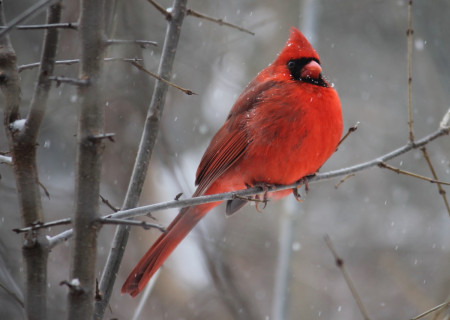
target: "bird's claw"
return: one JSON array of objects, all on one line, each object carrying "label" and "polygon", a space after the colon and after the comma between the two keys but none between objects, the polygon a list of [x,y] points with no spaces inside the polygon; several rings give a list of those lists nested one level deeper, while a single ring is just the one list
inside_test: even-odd
[{"label": "bird's claw", "polygon": [[293,194],[295,198],[298,202],[302,202],[303,201],[298,191],[298,187],[299,188],[303,185],[305,186],[305,190],[306,194],[309,192],[310,188],[309,189],[308,177],[311,177],[315,175],[315,174],[311,175],[310,175],[303,177],[299,180],[298,181],[299,185],[297,187],[293,188],[292,187]]},{"label": "bird's claw", "polygon": [[[261,187],[263,190],[263,197],[261,200],[260,195],[255,195],[256,205],[255,203],[256,210],[260,213],[266,208],[268,200],[268,193],[270,189],[271,185],[266,183],[259,183],[255,184],[255,187]],[[264,203],[262,210],[259,208],[259,203],[263,202],[261,203]]]},{"label": "bird's claw", "polygon": [[302,202],[304,201],[302,200],[297,188],[298,187],[296,187],[292,189],[293,193],[294,196],[297,201],[301,203]]}]

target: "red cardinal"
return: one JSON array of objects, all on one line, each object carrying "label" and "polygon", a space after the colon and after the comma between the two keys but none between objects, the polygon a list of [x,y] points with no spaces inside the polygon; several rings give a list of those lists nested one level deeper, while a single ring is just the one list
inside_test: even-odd
[{"label": "red cardinal", "polygon": [[[258,74],[254,80],[249,83],[232,108],[224,124],[213,138],[204,155],[197,170],[196,179],[197,188],[193,196],[207,195],[238,190],[257,185],[291,184],[310,174],[314,174],[334,152],[341,137],[343,128],[341,108],[337,93],[322,77],[319,56],[299,30],[292,28],[289,40],[274,62]],[[121,292],[136,296],[145,286],[149,280],[177,246],[193,228],[210,210],[222,202],[215,202],[181,209],[178,215],[137,264],[123,285]],[[226,213],[231,214],[246,204],[245,200],[236,199],[227,202]],[[267,194],[269,198],[277,199],[288,195],[292,190],[284,190]]]}]

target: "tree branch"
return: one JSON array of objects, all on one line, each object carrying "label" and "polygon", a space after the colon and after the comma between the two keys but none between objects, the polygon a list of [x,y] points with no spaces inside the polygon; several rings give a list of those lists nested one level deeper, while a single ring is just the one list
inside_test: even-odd
[{"label": "tree branch", "polygon": [[0,164],[3,163],[8,164],[12,164],[12,158],[8,156],[0,155]]},{"label": "tree branch", "polygon": [[23,308],[25,308],[25,305],[21,298],[14,292],[10,290],[8,286],[4,285],[1,281],[0,284],[0,288],[2,289],[11,297]]},{"label": "tree branch", "polygon": [[57,82],[56,83],[57,88],[58,87],[63,83],[78,86],[80,87],[85,86],[89,86],[90,84],[90,79],[81,79],[65,77],[57,76],[51,76],[47,78],[49,79],[48,80]]},{"label": "tree branch", "polygon": [[[9,25],[5,26],[0,32],[0,38],[1,38],[8,34],[10,30],[14,28],[19,24],[27,20],[33,16],[46,7],[57,1],[59,2],[61,0],[42,0],[21,13],[21,14],[12,20]],[[5,25],[4,23],[1,25]]]},{"label": "tree branch", "polygon": [[[106,215],[102,218],[111,218],[124,219],[147,215],[153,212],[167,209],[188,207],[206,203],[222,201],[234,199],[241,196],[250,196],[263,193],[264,191],[260,186],[251,188],[224,193],[205,196],[201,196],[182,200],[175,200],[129,209],[123,209],[115,213]],[[308,183],[312,183],[324,180],[328,180],[343,176],[347,176],[379,165],[379,164],[394,158],[411,150],[419,148],[444,135],[449,135],[450,128],[440,128],[440,129],[417,141],[414,145],[408,144],[379,157],[369,161],[345,168],[330,171],[306,177],[308,179]],[[274,186],[269,188],[269,192],[296,188],[304,183],[303,179],[290,185]]]},{"label": "tree branch", "polygon": [[[134,58],[124,58],[114,57],[110,57],[108,58],[104,58],[104,62],[113,62],[117,61],[128,62],[138,62],[142,61],[142,59]],[[27,65],[22,65],[18,67],[18,72],[20,73],[25,70],[32,69],[40,66],[41,62],[34,62],[36,63],[25,64]],[[77,64],[81,61],[78,59],[72,59],[68,60],[63,60],[55,61],[55,65],[70,65]]]},{"label": "tree branch", "polygon": [[108,39],[110,40],[106,40],[105,43],[107,45],[125,45],[123,44],[132,45],[138,45],[142,48],[144,49],[149,47],[150,46],[158,46],[157,42],[148,40],[135,40],[115,39]]},{"label": "tree branch", "polygon": [[251,35],[255,35],[255,33],[249,30],[239,26],[230,23],[223,20],[223,19],[211,17],[204,14],[198,12],[192,9],[187,9],[187,15],[206,20],[212,22],[216,23],[222,26],[222,25],[230,27],[249,34]]},{"label": "tree branch", "polygon": [[[58,44],[59,30],[56,28],[46,29],[44,40],[44,46],[41,57],[38,80],[35,87],[33,97],[31,101],[29,113],[27,117],[23,134],[28,139],[35,144],[37,137],[45,112],[47,104],[49,92],[51,85],[50,78],[53,74],[56,57]],[[59,23],[61,17],[62,5],[60,1],[50,7],[47,22],[48,24]]]},{"label": "tree branch", "polygon": [[351,134],[357,130],[359,124],[359,120],[355,125],[349,128],[347,132],[342,138],[339,142],[336,148],[336,151],[339,147],[349,136]]},{"label": "tree branch", "polygon": [[408,28],[406,33],[407,37],[407,68],[408,76],[407,80],[408,88],[408,121],[409,135],[409,139],[411,143],[414,141],[413,125],[412,102],[412,64],[413,40],[412,17],[412,0],[409,0],[408,9]]},{"label": "tree branch", "polygon": [[91,139],[94,136],[103,134],[104,118],[103,105],[101,97],[100,82],[104,48],[103,32],[104,24],[104,0],[81,0],[81,12],[80,23],[81,53],[79,78],[87,81],[90,85],[78,86],[78,94],[80,99],[77,140],[78,140],[76,182],[74,234],[71,268],[71,281],[77,279],[79,283],[80,290],[69,290],[68,297],[69,320],[92,319],[94,310],[95,282],[95,267],[97,248],[97,235],[99,228],[97,221],[99,216],[99,194],[102,156],[104,145],[104,139]]},{"label": "tree branch", "polygon": [[411,320],[417,320],[422,318],[436,311],[442,310],[447,307],[450,306],[450,300],[448,300],[430,309],[415,317],[410,319]]},{"label": "tree branch", "polygon": [[[136,207],[141,193],[148,166],[154,147],[159,128],[160,120],[162,115],[168,84],[163,81],[157,80],[155,84],[155,90],[149,107],[139,148],[132,175],[124,201],[123,208],[126,209]],[[102,319],[106,306],[108,305],[117,274],[129,236],[129,226],[119,226],[116,231],[103,273],[100,282],[100,290],[103,296],[103,300],[96,302],[95,309],[95,319]],[[173,10],[170,21],[168,23],[158,74],[163,79],[169,81],[171,77],[173,64],[181,31],[181,27],[186,11],[186,4],[187,0],[174,0],[173,5]]]},{"label": "tree branch", "polygon": [[441,183],[439,182],[438,181],[438,177],[436,172],[432,164],[431,160],[427,151],[426,147],[422,147],[421,150],[426,160],[434,179],[436,181],[439,193],[442,197],[448,213],[450,216],[450,206],[446,196],[446,192],[442,187]]},{"label": "tree branch", "polygon": [[109,218],[100,218],[97,223],[104,224],[121,225],[134,226],[141,227],[147,230],[152,228],[156,228],[162,232],[166,232],[165,228],[162,226],[158,224],[150,223],[143,221],[128,220]]},{"label": "tree branch", "polygon": [[[73,22],[70,22],[66,23],[52,23],[48,24],[30,25],[17,25],[15,28],[18,30],[31,30],[52,29],[68,29],[77,30],[78,28],[78,24]],[[7,27],[2,26],[0,29],[1,30],[5,29]]]},{"label": "tree branch", "polygon": [[344,265],[344,260],[340,257],[338,255],[334,248],[334,247],[329,236],[327,234],[325,237],[326,246],[327,245],[335,260],[335,262],[337,266],[341,271],[346,282],[355,300],[362,315],[365,320],[370,320],[366,308],[365,308],[359,295],[347,270]]},{"label": "tree branch", "polygon": [[443,185],[450,186],[450,183],[441,181],[434,179],[429,178],[418,174],[403,170],[400,169],[387,164],[383,162],[378,165],[381,168],[385,168],[394,172],[398,174],[402,174],[405,175],[433,183],[435,183],[439,185]]},{"label": "tree branch", "polygon": [[[46,6],[52,1],[41,1],[11,22],[9,26],[0,33],[0,84],[4,97],[4,125],[10,148],[18,193],[23,226],[30,226],[36,221],[44,221],[43,216],[39,182],[36,160],[36,139],[40,121],[38,121],[31,126],[26,123],[22,130],[17,130],[9,124],[16,123],[20,117],[19,113],[20,97],[20,87],[15,53],[11,45],[7,31]],[[26,272],[26,288],[25,303],[28,319],[47,319],[47,262],[49,250],[49,242],[40,230],[34,230],[25,233],[25,239],[22,251]],[[44,41],[43,66],[49,68],[49,58],[55,48],[49,49],[50,44],[57,46],[53,41],[52,35],[47,32]],[[48,8],[47,21],[59,21],[61,7],[58,3]],[[3,7],[0,1],[0,25],[4,25]],[[40,92],[44,93],[46,88],[42,88]],[[45,108],[45,98],[42,104]],[[39,81],[42,85],[42,77]]]},{"label": "tree branch", "polygon": [[154,73],[148,70],[140,64],[136,62],[132,61],[131,64],[140,70],[157,79],[183,92],[188,95],[197,95],[196,93],[191,90],[181,87],[169,81],[168,81]]},{"label": "tree branch", "polygon": [[154,6],[157,10],[158,11],[165,16],[166,20],[169,21],[172,19],[172,14],[165,9],[155,1],[153,0],[147,0],[148,2]]},{"label": "tree branch", "polygon": [[44,228],[48,228],[56,226],[63,225],[71,224],[71,219],[69,218],[64,218],[66,219],[55,220],[57,221],[52,221],[47,223],[37,222],[30,226],[28,227],[11,229],[15,232],[17,233],[21,233],[25,232],[32,231]]}]

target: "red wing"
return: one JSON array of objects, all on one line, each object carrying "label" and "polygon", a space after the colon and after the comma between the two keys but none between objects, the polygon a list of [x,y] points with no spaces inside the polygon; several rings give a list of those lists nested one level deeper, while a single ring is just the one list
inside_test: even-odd
[{"label": "red wing", "polygon": [[195,193],[196,195],[203,194],[207,187],[220,176],[233,164],[242,156],[249,142],[245,132],[242,130],[234,130],[230,132],[230,128],[225,124],[219,131],[213,139],[210,145],[204,155],[201,161],[197,171],[196,185],[199,185]]},{"label": "red wing", "polygon": [[247,111],[253,108],[259,103],[263,101],[266,91],[277,85],[276,81],[264,81],[260,83],[254,79],[246,88],[237,100],[230,112],[225,123],[213,138],[201,161],[197,170],[196,185],[199,185],[194,195],[201,195],[209,186],[213,182],[235,163],[244,153],[248,145],[251,141],[245,127]]}]

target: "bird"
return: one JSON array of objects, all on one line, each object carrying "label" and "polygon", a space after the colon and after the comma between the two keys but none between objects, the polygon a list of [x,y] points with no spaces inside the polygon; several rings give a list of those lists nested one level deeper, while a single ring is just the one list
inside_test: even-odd
[{"label": "bird", "polygon": [[[195,183],[197,187],[192,197],[234,191],[256,186],[282,185],[291,184],[315,173],[335,151],[342,135],[343,125],[341,106],[337,92],[323,77],[319,56],[303,34],[296,27],[291,27],[288,41],[272,63],[262,70],[245,88],[231,109],[223,125],[213,137],[202,158],[197,170]],[[218,201],[189,207],[181,209],[176,217],[141,259],[131,272],[121,288],[121,294],[129,293],[133,298],[140,293],[153,275],[161,266],[177,246],[206,214],[223,201]],[[247,199],[233,199],[227,201],[226,214],[232,215],[247,203]],[[276,200],[296,192],[297,188],[284,190],[265,192],[264,198]]]}]

